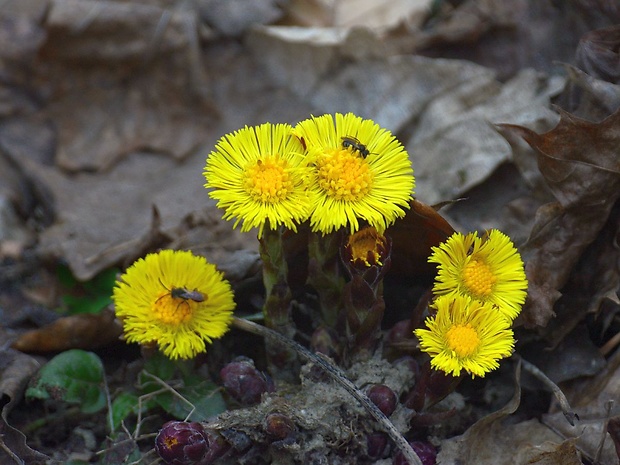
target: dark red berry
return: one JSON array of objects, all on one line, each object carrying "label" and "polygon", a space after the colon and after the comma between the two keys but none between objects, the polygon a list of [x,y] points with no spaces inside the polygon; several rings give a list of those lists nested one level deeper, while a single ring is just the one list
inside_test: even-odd
[{"label": "dark red berry", "polygon": [[368,435],[367,438],[367,454],[370,458],[374,459],[378,459],[383,458],[389,443],[388,441],[388,437],[385,433],[379,432],[375,432]]},{"label": "dark red berry", "polygon": [[283,440],[293,433],[295,426],[294,422],[287,416],[281,413],[274,412],[269,414],[265,419],[264,426],[265,432],[271,437],[276,440]]},{"label": "dark red berry", "polygon": [[[436,465],[437,452],[434,446],[427,442],[419,441],[410,441],[410,445],[416,453],[420,459],[423,465]],[[407,461],[403,455],[402,452],[398,452],[393,459],[393,465],[408,465]]]},{"label": "dark red berry", "polygon": [[273,383],[267,376],[255,368],[254,363],[251,359],[244,357],[230,363],[223,367],[220,372],[224,387],[231,396],[244,406],[260,403],[262,394],[269,391],[273,391]]},{"label": "dark red berry", "polygon": [[397,397],[393,390],[387,386],[382,384],[371,385],[367,392],[367,395],[372,402],[388,417],[394,412],[397,404]]}]

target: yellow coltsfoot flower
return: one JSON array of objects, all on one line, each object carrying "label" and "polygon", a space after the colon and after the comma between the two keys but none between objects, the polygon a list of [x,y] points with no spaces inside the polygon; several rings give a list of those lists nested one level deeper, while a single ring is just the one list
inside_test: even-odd
[{"label": "yellow coltsfoot flower", "polygon": [[245,127],[220,139],[207,159],[204,174],[206,181],[205,187],[211,189],[209,196],[218,201],[217,206],[225,210],[224,219],[236,219],[234,228],[242,221],[241,231],[246,232],[253,228],[258,228],[258,237],[262,237],[265,224],[271,229],[276,229],[280,224],[296,231],[296,225],[308,218],[310,210],[310,201],[306,187],[308,168],[305,163],[304,149],[299,140],[291,134],[291,125],[266,123],[255,127]]},{"label": "yellow coltsfoot flower", "polygon": [[348,237],[344,246],[344,255],[353,266],[368,267],[377,265],[382,266],[391,249],[391,245],[386,237],[378,233],[376,229],[372,227],[367,227],[356,232]]},{"label": "yellow coltsfoot flower", "polygon": [[350,113],[345,115],[337,113],[334,118],[330,115],[314,117],[299,123],[294,129],[294,133],[308,150],[308,161],[313,167],[309,186],[312,205],[310,220],[312,230],[326,234],[347,226],[352,234],[359,230],[359,223],[362,219],[381,233],[398,218],[403,217],[412,197],[415,182],[410,160],[404,148],[388,130],[382,128],[371,120],[361,118]]},{"label": "yellow coltsfoot flower", "polygon": [[463,370],[473,376],[483,377],[488,372],[495,369],[499,366],[498,360],[510,356],[514,346],[514,337],[509,321],[493,310],[491,304],[473,300],[466,296],[457,295],[439,297],[433,304],[437,314],[426,319],[425,323],[428,329],[418,329],[414,331],[420,342],[421,350],[431,355],[431,366],[454,376],[459,376]]},{"label": "yellow coltsfoot flower", "polygon": [[439,296],[449,296],[464,295],[490,304],[511,321],[517,317],[525,300],[527,292],[527,281],[521,257],[508,236],[497,230],[490,230],[486,236],[481,238],[475,233],[466,234],[454,233],[448,240],[437,247],[433,247],[429,262],[438,264],[438,272],[433,289],[434,293]]},{"label": "yellow coltsfoot flower", "polygon": [[116,284],[113,293],[116,315],[122,321],[125,339],[129,342],[144,344],[156,343],[164,354],[171,359],[190,358],[206,350],[205,342],[221,337],[227,332],[232,321],[232,315],[235,305],[230,285],[219,271],[203,257],[197,256],[187,251],[164,250],[158,253],[149,254],[129,267]]}]

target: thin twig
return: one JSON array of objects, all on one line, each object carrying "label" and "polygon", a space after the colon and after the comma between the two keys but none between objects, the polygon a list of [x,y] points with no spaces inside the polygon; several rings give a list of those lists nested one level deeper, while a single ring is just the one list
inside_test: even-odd
[{"label": "thin twig", "polygon": [[575,420],[579,420],[578,415],[574,412],[572,410],[566,397],[559,387],[538,368],[529,362],[521,358],[523,368],[542,382],[550,389],[558,401],[565,417],[571,426],[575,426]]},{"label": "thin twig", "polygon": [[145,398],[155,397],[158,393],[167,391],[171,393],[173,396],[178,397],[182,401],[186,403],[191,409],[187,415],[184,421],[188,421],[192,414],[195,412],[196,408],[194,404],[182,395],[175,389],[163,380],[155,375],[152,374],[147,371],[143,371],[144,375],[152,379],[162,386],[162,390],[157,391],[146,394],[140,397],[140,399],[144,397]]},{"label": "thin twig", "polygon": [[22,459],[17,456],[5,443],[2,436],[0,436],[0,449],[2,449],[8,456],[12,458],[14,462],[20,465],[24,465],[25,463]]},{"label": "thin twig", "polygon": [[397,445],[409,463],[413,465],[422,465],[422,462],[406,439],[400,433],[393,424],[366,395],[355,386],[338,367],[332,364],[329,360],[314,353],[292,340],[266,327],[244,319],[234,317],[233,324],[237,328],[260,336],[282,344],[295,351],[306,360],[319,366],[336,382],[360,402],[365,409],[382,427],[385,431]]},{"label": "thin twig", "polygon": [[620,332],[618,332],[607,341],[604,345],[600,347],[599,351],[601,355],[606,356],[611,353],[613,349],[620,345]]}]

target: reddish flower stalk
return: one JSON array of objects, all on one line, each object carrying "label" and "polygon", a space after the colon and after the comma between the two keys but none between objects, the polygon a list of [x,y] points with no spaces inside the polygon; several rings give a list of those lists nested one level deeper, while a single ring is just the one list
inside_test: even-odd
[{"label": "reddish flower stalk", "polygon": [[391,241],[388,237],[381,235],[372,227],[367,227],[348,237],[346,242],[341,249],[341,259],[351,279],[344,287],[343,292],[347,339],[349,346],[349,355],[365,358],[373,353],[381,334],[380,330],[385,307],[383,296],[383,278],[389,269],[391,262]]}]

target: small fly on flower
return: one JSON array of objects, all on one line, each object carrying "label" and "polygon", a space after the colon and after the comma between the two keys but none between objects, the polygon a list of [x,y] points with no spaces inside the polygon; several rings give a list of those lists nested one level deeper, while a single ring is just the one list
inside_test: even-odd
[{"label": "small fly on flower", "polygon": [[197,290],[191,291],[184,288],[172,288],[170,291],[171,296],[174,298],[180,298],[184,300],[191,300],[197,302],[204,302],[204,295]]},{"label": "small fly on flower", "polygon": [[[165,289],[169,291],[169,295],[173,298],[182,299],[185,301],[187,300],[191,300],[195,302],[203,302],[205,299],[204,294],[196,290],[191,291],[187,289],[179,287],[177,288],[173,287],[169,288],[162,283],[161,279],[160,282]],[[158,300],[165,296],[165,295],[159,298]]]},{"label": "small fly on flower", "polygon": [[351,148],[353,152],[357,151],[365,159],[370,153],[366,146],[361,143],[357,138],[350,136],[345,136],[341,138],[342,142],[342,146],[344,149]]}]

